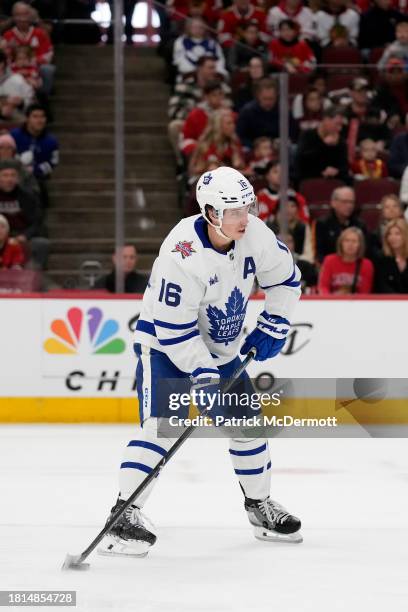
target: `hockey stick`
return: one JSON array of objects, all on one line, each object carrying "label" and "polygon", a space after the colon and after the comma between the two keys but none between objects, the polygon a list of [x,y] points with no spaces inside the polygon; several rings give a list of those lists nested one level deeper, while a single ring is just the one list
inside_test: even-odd
[{"label": "hockey stick", "polygon": [[[196,428],[194,425],[190,425],[171,447],[167,453],[153,469],[125,502],[114,514],[96,537],[84,551],[78,555],[67,554],[61,570],[66,570],[70,569],[85,570],[89,569],[90,563],[84,563],[85,560],[101,541],[128,507],[133,503],[159,473],[164,466],[191,435]],[[222,390],[223,392],[227,392],[256,356],[256,349],[252,348],[248,353],[244,360],[234,373]],[[208,411],[204,410],[202,414],[204,417]]]}]

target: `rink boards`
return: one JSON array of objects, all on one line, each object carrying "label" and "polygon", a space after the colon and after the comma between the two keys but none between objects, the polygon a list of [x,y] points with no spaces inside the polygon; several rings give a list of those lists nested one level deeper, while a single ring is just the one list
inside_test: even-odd
[{"label": "rink boards", "polygon": [[[0,422],[137,422],[137,403],[134,387],[135,360],[132,349],[132,333],[140,313],[141,299],[96,298],[44,299],[38,295],[27,298],[5,298],[0,300],[1,315],[0,320]],[[334,396],[338,398],[338,379],[392,379],[392,391],[387,395],[384,406],[392,405],[396,422],[406,423],[406,377],[408,323],[406,299],[321,299],[305,298],[298,304],[284,353],[265,363],[253,363],[249,370],[251,377],[276,378],[284,380],[315,379],[317,384],[299,386],[292,407],[294,415],[315,414],[335,415],[339,412]],[[263,306],[261,300],[250,300],[243,329],[247,332],[252,329]],[[379,419],[373,411],[370,419]],[[337,391],[332,393],[333,384]]]}]

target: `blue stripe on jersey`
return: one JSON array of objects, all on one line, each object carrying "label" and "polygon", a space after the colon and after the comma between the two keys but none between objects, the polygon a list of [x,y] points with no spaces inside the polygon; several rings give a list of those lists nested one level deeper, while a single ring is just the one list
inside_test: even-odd
[{"label": "blue stripe on jersey", "polygon": [[277,238],[277,243],[279,248],[282,250],[287,251],[285,252],[289,253],[289,250],[285,244],[278,239]]},{"label": "blue stripe on jersey", "polygon": [[183,336],[180,336],[176,338],[167,339],[161,340],[159,338],[159,341],[160,345],[164,346],[168,345],[172,345],[184,342],[198,335],[199,335],[199,330],[197,329]]},{"label": "blue stripe on jersey", "polygon": [[148,474],[153,470],[153,468],[144,464],[136,462],[123,462],[120,467],[121,469],[126,468],[138,469]]},{"label": "blue stripe on jersey", "polygon": [[[238,475],[256,475],[264,472],[264,468],[263,466],[259,468],[245,470],[235,469],[235,473]],[[271,462],[268,462],[265,471],[271,468]]]},{"label": "blue stripe on jersey", "polygon": [[267,446],[265,442],[263,445],[254,449],[246,450],[238,450],[240,451],[230,449],[229,451],[231,455],[242,456],[255,455],[260,453],[266,450]]},{"label": "blue stripe on jersey", "polygon": [[[275,285],[265,286],[260,286],[260,288],[264,290],[267,289],[275,287],[284,285],[285,286],[291,286],[295,287],[300,286],[300,281],[293,281],[296,276],[296,269],[294,265],[293,271],[290,277],[283,282]],[[293,282],[294,284],[291,283]]]},{"label": "blue stripe on jersey", "polygon": [[187,329],[192,327],[196,325],[198,321],[198,319],[189,323],[179,324],[171,323],[155,319],[154,320],[154,325],[157,326],[169,329],[176,329],[174,330],[183,329]]},{"label": "blue stripe on jersey", "polygon": [[199,374],[206,373],[214,373],[219,375],[219,371],[218,369],[204,368],[197,368],[190,374],[194,377],[198,376]]},{"label": "blue stripe on jersey", "polygon": [[139,319],[136,324],[136,330],[144,332],[149,334],[156,337],[156,333],[155,328],[153,323],[143,320]]},{"label": "blue stripe on jersey", "polygon": [[154,451],[163,456],[166,456],[167,453],[165,449],[156,444],[150,442],[138,440],[132,440],[128,443],[127,447],[141,447]]}]

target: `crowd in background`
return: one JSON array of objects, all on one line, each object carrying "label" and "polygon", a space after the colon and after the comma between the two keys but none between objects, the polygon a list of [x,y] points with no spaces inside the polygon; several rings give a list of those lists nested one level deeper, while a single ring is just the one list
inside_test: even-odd
[{"label": "crowd in background", "polygon": [[[165,60],[171,92],[168,104],[168,133],[176,161],[176,171],[184,214],[198,213],[194,190],[198,175],[222,165],[234,166],[253,182],[259,203],[259,216],[285,240],[302,270],[304,291],[323,293],[408,293],[408,240],[406,207],[408,203],[408,3],[404,0],[232,0],[171,0],[153,4],[161,19],[159,52]],[[42,17],[58,18],[63,7],[65,17],[87,18],[112,3],[78,0],[68,2],[0,0],[0,8],[5,16],[0,26],[0,268],[28,266],[46,269],[48,252],[46,217],[49,200],[47,182],[58,161],[58,143],[46,127],[51,115],[49,100],[55,70],[49,22],[42,22]],[[279,196],[282,170],[279,160],[280,115],[278,73],[289,73],[289,188],[283,210]],[[131,44],[134,1],[124,0],[127,42]],[[84,37],[80,26],[70,26],[63,35],[77,42],[98,42]],[[108,30],[97,29],[100,43],[112,40]],[[136,263],[137,253],[127,253],[126,246],[123,256]]]},{"label": "crowd in background", "polygon": [[[172,90],[168,108],[168,133],[175,155],[185,214],[198,212],[193,190],[198,176],[221,165],[230,165],[245,174],[255,185],[261,218],[279,234],[281,225],[288,231],[282,238],[290,247],[303,273],[304,292],[335,293],[408,293],[408,233],[405,208],[408,204],[408,4],[403,0],[309,0],[283,0],[271,3],[234,0],[228,7],[214,0],[173,0],[170,6],[169,22],[161,48],[167,63]],[[281,168],[279,161],[280,142],[279,73],[289,74],[289,189],[283,211],[279,202]]]},{"label": "crowd in background", "polygon": [[48,27],[42,21],[37,11],[25,2],[10,3],[10,13],[3,15],[0,24],[0,269],[21,269],[44,270],[47,266],[49,243],[46,219],[49,197],[47,184],[59,160],[59,149],[57,139],[48,131],[47,124],[51,116],[49,97],[52,90],[55,68],[53,61],[54,52]]}]

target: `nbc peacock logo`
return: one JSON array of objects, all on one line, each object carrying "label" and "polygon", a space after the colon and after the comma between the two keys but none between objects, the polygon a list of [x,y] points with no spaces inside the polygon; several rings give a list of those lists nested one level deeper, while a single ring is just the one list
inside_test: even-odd
[{"label": "nbc peacock logo", "polygon": [[82,309],[73,307],[68,310],[65,319],[54,319],[50,325],[50,329],[53,335],[44,342],[44,350],[51,354],[59,354],[74,355],[80,352],[86,352],[94,354],[119,354],[124,352],[126,345],[123,339],[116,337],[119,330],[119,323],[113,319],[104,319],[102,309],[95,307],[91,307],[85,313]]}]

